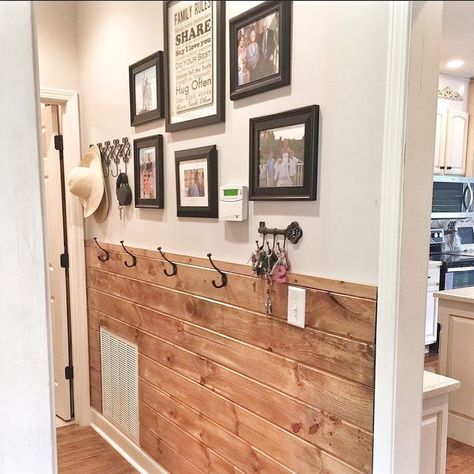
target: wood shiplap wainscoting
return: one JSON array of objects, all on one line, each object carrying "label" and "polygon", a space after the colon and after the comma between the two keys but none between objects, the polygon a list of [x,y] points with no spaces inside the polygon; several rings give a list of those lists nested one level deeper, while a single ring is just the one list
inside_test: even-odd
[{"label": "wood shiplap wainscoting", "polygon": [[372,465],[376,291],[375,287],[292,274],[289,283],[306,287],[306,328],[302,329],[286,324],[288,285],[273,285],[273,316],[264,313],[266,283],[253,277],[248,266],[217,262],[228,274],[228,285],[218,290],[210,282],[218,276],[205,259],[173,255],[166,255],[178,264],[177,276],[167,277],[162,270],[170,266],[162,260],[158,252],[130,248],[137,257],[137,267],[127,268],[123,263],[128,257],[118,245],[104,244],[110,252],[110,259],[103,263],[97,258],[100,252],[93,242],[86,242],[89,324],[91,404],[101,412],[101,383],[99,329],[103,326],[118,335],[137,344],[139,352],[139,388],[140,446],[171,473],[225,472],[298,473],[370,473]]}]

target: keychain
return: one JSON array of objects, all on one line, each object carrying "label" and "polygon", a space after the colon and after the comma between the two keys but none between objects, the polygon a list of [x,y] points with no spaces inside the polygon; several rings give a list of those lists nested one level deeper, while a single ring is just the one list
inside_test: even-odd
[{"label": "keychain", "polygon": [[278,259],[274,266],[272,270],[273,280],[277,283],[285,283],[287,280],[287,273],[290,269],[290,265],[286,248],[286,237],[282,249],[279,243],[277,245],[279,254],[278,255]]},{"label": "keychain", "polygon": [[267,279],[267,285],[265,301],[265,310],[266,314],[271,315],[272,313],[272,304],[271,295],[273,280],[271,276],[272,275],[268,275],[266,279]]}]

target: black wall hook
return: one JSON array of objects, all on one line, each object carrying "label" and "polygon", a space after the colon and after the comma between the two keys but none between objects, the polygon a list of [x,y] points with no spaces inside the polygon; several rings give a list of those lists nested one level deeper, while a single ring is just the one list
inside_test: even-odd
[{"label": "black wall hook", "polygon": [[110,256],[108,251],[101,246],[98,242],[97,237],[94,237],[94,240],[97,246],[103,251],[105,255],[98,255],[98,259],[103,262],[109,260]]},{"label": "black wall hook", "polygon": [[221,278],[221,284],[217,284],[215,280],[212,280],[212,285],[216,288],[221,288],[226,286],[227,284],[227,275],[218,268],[217,268],[212,259],[212,254],[208,252],[207,256],[213,268],[220,274]]},{"label": "black wall hook", "polygon": [[124,247],[124,242],[122,239],[120,242],[125,252],[132,257],[132,263],[130,264],[129,262],[125,261],[124,260],[124,265],[128,267],[129,268],[136,266],[137,260],[135,256],[127,250],[125,246]]},{"label": "black wall hook", "polygon": [[172,265],[172,271],[170,274],[167,269],[163,269],[163,273],[167,276],[169,277],[173,276],[177,274],[177,265],[173,262],[168,259],[162,251],[162,247],[158,247],[157,249],[160,253],[163,259],[167,262]]}]

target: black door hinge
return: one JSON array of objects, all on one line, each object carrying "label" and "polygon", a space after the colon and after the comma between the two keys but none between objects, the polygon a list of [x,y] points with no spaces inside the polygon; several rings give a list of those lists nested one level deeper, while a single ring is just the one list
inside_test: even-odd
[{"label": "black door hinge", "polygon": [[60,266],[63,268],[69,268],[69,256],[67,252],[60,255]]},{"label": "black door hinge", "polygon": [[65,367],[65,376],[66,380],[72,380],[73,378],[73,366],[70,365],[70,366]]},{"label": "black door hinge", "polygon": [[63,151],[63,136],[59,134],[54,136],[54,144],[55,150],[59,151]]}]

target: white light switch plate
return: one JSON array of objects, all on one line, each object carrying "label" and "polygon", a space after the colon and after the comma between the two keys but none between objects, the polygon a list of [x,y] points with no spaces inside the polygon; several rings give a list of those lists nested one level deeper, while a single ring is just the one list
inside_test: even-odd
[{"label": "white light switch plate", "polygon": [[288,286],[288,304],[287,323],[303,328],[305,327],[305,310],[306,290],[303,288]]}]

